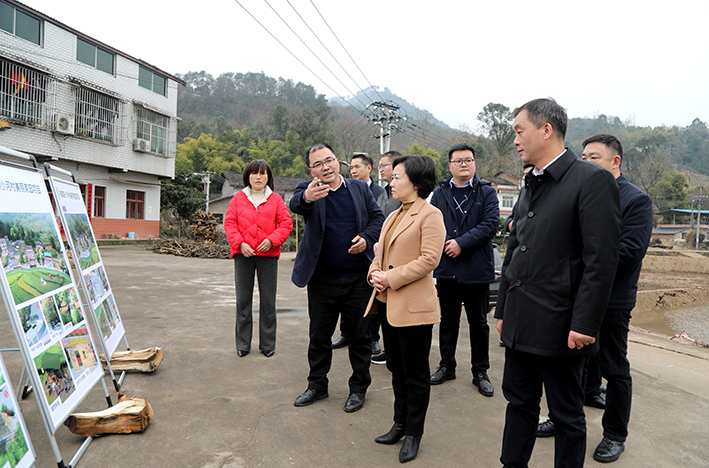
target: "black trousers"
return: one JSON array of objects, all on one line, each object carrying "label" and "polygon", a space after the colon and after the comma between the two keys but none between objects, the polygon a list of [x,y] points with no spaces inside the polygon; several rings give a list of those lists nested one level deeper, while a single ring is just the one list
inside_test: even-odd
[{"label": "black trousers", "polygon": [[443,279],[437,279],[437,287],[441,312],[441,321],[439,329],[439,336],[441,357],[440,364],[450,370],[454,370],[457,366],[455,355],[460,326],[461,312],[461,305],[464,305],[469,326],[472,372],[487,371],[489,367],[489,326],[487,322],[487,313],[489,309],[489,284],[461,284],[457,280]]},{"label": "black trousers", "polygon": [[366,282],[366,275],[359,276],[339,278],[335,277],[316,276],[311,279],[307,287],[309,318],[310,317],[308,358],[310,369],[308,380],[308,388],[319,391],[327,390],[329,381],[327,375],[331,367],[332,359],[331,339],[340,315],[351,343],[348,348],[350,362],[353,372],[349,380],[349,392],[365,393],[371,382],[369,369],[371,361],[371,342],[365,339],[369,318],[362,317],[372,292],[372,287]]},{"label": "black trousers", "polygon": [[607,308],[599,334],[600,353],[590,357],[586,369],[587,373],[585,391],[587,397],[596,395],[600,392],[601,376],[608,381],[606,397],[606,408],[603,415],[602,422],[605,437],[623,443],[627,438],[632,399],[632,379],[630,373],[630,366],[627,355],[629,323],[631,316],[631,309],[623,309]]},{"label": "black trousers", "polygon": [[395,398],[394,409],[394,422],[405,425],[405,435],[418,436],[423,435],[425,418],[430,398],[430,374],[429,357],[432,339],[433,324],[405,327],[394,327],[389,324],[386,315],[386,304],[379,302],[378,309],[386,353],[386,364],[392,375],[392,384]]},{"label": "black trousers", "polygon": [[505,366],[502,387],[504,395],[508,402],[503,437],[501,461],[506,468],[527,468],[536,439],[537,427],[539,420],[542,385],[546,394],[550,417],[556,426],[555,447],[555,468],[577,468],[583,466],[586,448],[586,431],[585,414],[583,409],[584,397],[582,385],[582,374],[586,357],[544,357],[505,348]]}]

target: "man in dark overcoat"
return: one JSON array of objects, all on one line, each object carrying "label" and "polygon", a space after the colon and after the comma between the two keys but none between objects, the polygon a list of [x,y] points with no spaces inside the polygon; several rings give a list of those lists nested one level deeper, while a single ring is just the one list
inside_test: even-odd
[{"label": "man in dark overcoat", "polygon": [[506,348],[502,390],[508,401],[502,447],[501,461],[506,468],[527,468],[535,442],[543,387],[546,394],[550,415],[556,426],[555,467],[582,467],[584,462],[586,446],[586,430],[582,381],[583,365],[588,356],[599,351],[596,341],[613,283],[618,257],[621,218],[618,187],[612,175],[600,166],[580,160],[571,150],[564,147],[567,118],[566,111],[552,99],[536,99],[525,104],[514,112],[515,145],[523,163],[535,164],[535,168],[526,176],[505,257],[496,311],[497,327]]}]

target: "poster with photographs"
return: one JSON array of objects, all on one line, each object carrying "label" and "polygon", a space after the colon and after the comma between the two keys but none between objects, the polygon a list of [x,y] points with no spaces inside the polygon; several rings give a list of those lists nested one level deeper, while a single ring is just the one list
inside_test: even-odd
[{"label": "poster with photographs", "polygon": [[45,406],[40,407],[50,426],[56,430],[103,376],[103,371],[94,345],[88,333],[87,322],[63,245],[44,180],[38,171],[0,164],[0,252],[2,263],[0,286],[8,313],[28,368],[36,370],[31,376],[35,388]]},{"label": "poster with photographs", "polygon": [[36,457],[23,419],[3,360],[0,355],[0,468],[22,468],[34,466]]},{"label": "poster with photographs", "polygon": [[93,233],[79,186],[72,182],[50,176],[53,197],[58,208],[64,229],[72,250],[74,263],[81,276],[81,280],[93,311],[96,327],[99,331],[105,353],[110,360],[124,334],[124,328],[102,262],[96,240]]}]

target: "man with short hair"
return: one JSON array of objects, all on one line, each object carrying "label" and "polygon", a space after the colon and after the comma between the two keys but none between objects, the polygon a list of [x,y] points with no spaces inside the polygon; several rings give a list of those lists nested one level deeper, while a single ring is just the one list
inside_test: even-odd
[{"label": "man with short hair", "polygon": [[[635,305],[642,262],[650,241],[653,223],[653,211],[651,198],[627,180],[620,170],[623,152],[621,143],[614,135],[598,134],[584,141],[582,159],[599,165],[609,171],[615,178],[619,189],[622,218],[619,260],[611,293],[598,337],[600,352],[589,359],[586,367],[587,371],[585,398],[588,404],[589,399],[601,397],[601,376],[605,377],[608,382],[602,421],[603,438],[592,456],[599,462],[612,462],[617,460],[624,450],[624,443],[627,437],[632,398],[632,381],[627,354],[628,335],[631,312]],[[539,424],[551,436],[555,430],[553,421]]]},{"label": "man with short hair", "polygon": [[489,183],[477,178],[474,148],[467,144],[457,144],[447,152],[451,177],[441,182],[434,192],[430,202],[443,213],[447,234],[442,258],[433,275],[436,279],[441,313],[439,336],[441,359],[438,369],[431,377],[431,385],[437,385],[456,378],[456,365],[455,354],[461,321],[461,305],[464,305],[469,327],[473,383],[482,395],[490,397],[495,393],[487,373],[489,366],[489,327],[487,320],[490,293],[489,286],[495,279],[492,241],[499,225],[499,204],[496,191]]},{"label": "man with short hair", "polygon": [[373,165],[373,161],[367,154],[359,153],[353,156],[350,166],[350,174],[352,178],[366,182],[372,192],[375,199],[376,199],[383,193],[384,189],[372,180],[370,176]]},{"label": "man with short hair", "polygon": [[597,337],[612,287],[618,260],[621,218],[618,186],[610,173],[597,165],[580,160],[572,151],[564,147],[567,119],[566,111],[552,99],[535,99],[514,110],[515,146],[523,162],[534,164],[535,168],[526,176],[505,257],[496,310],[497,328],[505,345],[505,364],[502,388],[508,402],[500,461],[505,467],[527,468],[535,443],[543,387],[551,417],[556,426],[555,467],[581,467],[585,463],[586,431],[582,374],[586,358],[598,351]]},{"label": "man with short hair", "polygon": [[306,406],[329,396],[327,375],[332,363],[331,338],[340,315],[351,338],[349,357],[353,372],[349,380],[349,395],[344,407],[345,412],[355,412],[363,406],[367,388],[371,382],[370,371],[371,344],[365,337],[369,320],[364,318],[364,310],[373,291],[366,278],[368,268],[373,258],[373,245],[378,239],[384,217],[365,182],[353,179],[345,179],[340,175],[339,162],[332,147],[326,144],[316,144],[306,152],[306,162],[314,179],[310,183],[302,182],[297,185],[290,203],[290,210],[305,217],[305,229],[292,272],[292,282],[299,287],[307,286],[309,320],[310,318],[308,357],[310,370],[307,390],[295,399],[294,406]]},{"label": "man with short hair", "polygon": [[[377,203],[383,212],[385,219],[393,212],[397,210],[401,205],[401,201],[394,199],[391,192],[391,188],[390,184],[393,177],[393,161],[402,155],[397,151],[392,150],[385,153],[380,157],[378,169],[380,174],[380,179],[387,183],[383,191],[377,198]],[[370,326],[370,336],[373,342],[378,342],[380,337],[379,332],[381,314],[385,314],[386,304],[378,301],[379,314],[373,314]],[[386,364],[386,350],[378,354],[373,354],[371,359],[372,363],[381,365]]]}]

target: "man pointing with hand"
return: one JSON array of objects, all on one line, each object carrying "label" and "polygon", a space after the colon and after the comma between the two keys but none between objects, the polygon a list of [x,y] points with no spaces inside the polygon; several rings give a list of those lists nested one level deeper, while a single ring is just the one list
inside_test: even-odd
[{"label": "man pointing with hand", "polygon": [[309,316],[310,320],[308,358],[310,370],[307,390],[295,400],[294,406],[306,406],[328,397],[328,375],[332,360],[331,338],[340,315],[351,341],[348,351],[353,372],[349,380],[349,396],[344,407],[345,412],[355,412],[363,406],[366,392],[371,382],[370,371],[371,343],[365,338],[369,320],[364,318],[364,310],[371,295],[371,289],[366,279],[368,268],[373,258],[373,245],[378,239],[384,217],[367,184],[359,180],[343,178],[340,174],[340,165],[332,147],[326,144],[316,144],[306,152],[306,159],[313,181],[298,183],[289,205],[293,212],[304,216],[306,226],[292,273],[292,282],[299,287],[307,286]]}]

